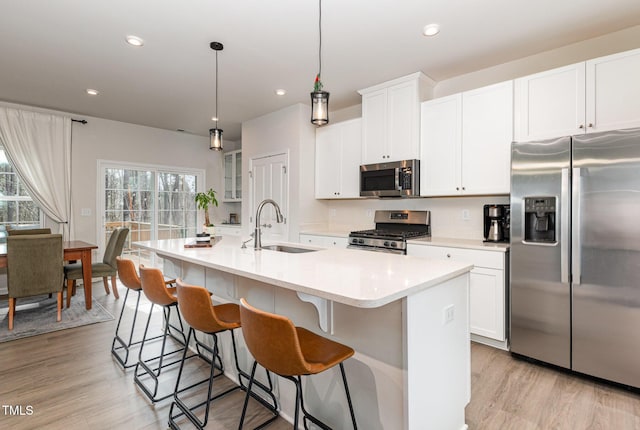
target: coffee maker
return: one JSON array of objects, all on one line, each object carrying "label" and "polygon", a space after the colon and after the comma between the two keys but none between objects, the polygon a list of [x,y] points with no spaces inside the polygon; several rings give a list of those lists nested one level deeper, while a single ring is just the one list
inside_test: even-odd
[{"label": "coffee maker", "polygon": [[506,204],[488,204],[483,207],[484,219],[483,225],[484,235],[484,242],[509,242],[510,238],[510,205]]}]

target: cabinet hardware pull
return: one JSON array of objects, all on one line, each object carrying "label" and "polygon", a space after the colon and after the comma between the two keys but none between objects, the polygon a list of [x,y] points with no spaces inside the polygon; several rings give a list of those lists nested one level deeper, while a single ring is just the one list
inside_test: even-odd
[{"label": "cabinet hardware pull", "polygon": [[580,126],[579,124],[579,129],[584,129],[584,125],[582,123]]},{"label": "cabinet hardware pull", "polygon": [[446,254],[447,258],[450,258],[452,256],[449,254],[450,253]]},{"label": "cabinet hardware pull", "polygon": [[588,125],[589,128],[592,128],[593,126],[592,122],[591,124],[590,122]]}]

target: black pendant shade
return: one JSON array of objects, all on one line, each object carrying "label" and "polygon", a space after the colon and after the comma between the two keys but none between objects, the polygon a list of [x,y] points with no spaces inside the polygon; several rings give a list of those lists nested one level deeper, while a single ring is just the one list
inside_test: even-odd
[{"label": "black pendant shade", "polygon": [[213,128],[209,130],[210,142],[210,149],[213,150],[221,151],[223,149],[222,130],[218,128]]},{"label": "black pendant shade", "polygon": [[329,92],[324,91],[320,90],[321,91],[314,91],[310,93],[311,99],[311,122],[316,125],[321,126],[327,124],[329,121],[328,112]]}]

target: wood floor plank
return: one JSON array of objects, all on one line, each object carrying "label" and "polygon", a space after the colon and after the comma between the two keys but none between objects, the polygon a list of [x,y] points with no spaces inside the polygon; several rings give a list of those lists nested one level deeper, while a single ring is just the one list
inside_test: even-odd
[{"label": "wood floor plank", "polygon": [[[0,409],[0,428],[16,430],[37,429],[109,429],[118,428],[154,430],[167,428],[170,400],[152,405],[133,382],[133,370],[123,371],[111,357],[110,349],[116,322],[112,321],[47,334],[0,344],[0,403],[15,406],[33,406],[32,416],[7,416]],[[472,386],[471,401],[466,410],[466,420],[470,430],[640,430],[640,397],[637,393],[513,358],[509,353],[472,342]],[[208,429],[221,430],[236,429],[244,397],[244,392],[236,391],[213,403]],[[118,315],[123,296],[117,302],[112,295],[106,296],[101,288],[94,288],[95,298],[113,314]],[[252,400],[250,404],[246,428],[253,426],[270,416]],[[194,362],[188,373],[193,378],[206,377],[208,365]],[[292,425],[279,418],[268,430],[290,429]],[[138,321],[137,333],[141,335],[146,315]],[[159,326],[160,318],[154,323]]]}]

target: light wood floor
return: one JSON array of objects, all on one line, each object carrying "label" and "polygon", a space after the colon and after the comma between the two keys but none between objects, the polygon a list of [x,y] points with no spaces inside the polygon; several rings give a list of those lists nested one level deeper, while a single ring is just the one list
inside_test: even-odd
[{"label": "light wood floor", "polygon": [[[133,382],[132,371],[123,372],[111,357],[110,348],[116,321],[67,330],[0,344],[0,429],[166,429],[170,399],[151,405]],[[640,394],[570,375],[513,358],[507,352],[472,343],[472,399],[466,410],[466,420],[470,430],[537,429],[577,430],[590,429],[640,430]],[[237,391],[215,403],[212,409],[208,429],[224,430],[236,428],[244,393]],[[117,317],[122,298],[117,302],[96,283],[93,296]],[[6,416],[3,405],[33,407],[33,416]],[[260,407],[253,405],[249,411],[251,419],[245,428],[254,426],[267,416]],[[280,419],[267,428],[271,430],[289,429],[291,425]],[[204,375],[206,366],[198,370]]]}]

